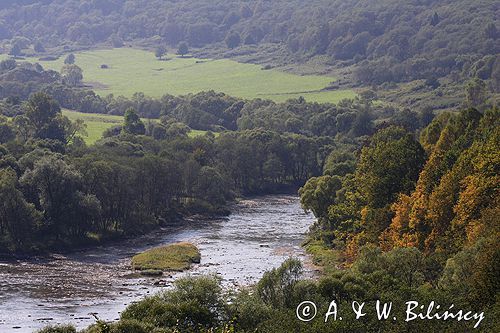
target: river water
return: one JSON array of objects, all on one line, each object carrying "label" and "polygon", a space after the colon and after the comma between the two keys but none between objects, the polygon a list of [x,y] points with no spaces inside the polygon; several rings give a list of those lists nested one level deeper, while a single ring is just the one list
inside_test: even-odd
[{"label": "river water", "polygon": [[[80,329],[94,323],[90,313],[97,313],[99,318],[110,321],[118,319],[121,311],[129,304],[170,286],[175,278],[185,275],[218,274],[223,280],[224,285],[237,287],[255,283],[265,271],[277,267],[289,257],[297,257],[304,262],[307,276],[314,274],[314,269],[300,245],[309,227],[313,222],[313,216],[304,213],[300,206],[298,198],[293,196],[267,196],[242,201],[233,207],[233,213],[227,218],[204,220],[191,220],[181,225],[168,226],[146,236],[116,244],[73,253],[13,262],[0,262],[0,332],[32,332],[44,326],[70,322]],[[201,262],[188,271],[156,278],[137,277],[130,269],[130,257],[146,249],[179,241],[188,241],[197,245],[202,255]]]}]

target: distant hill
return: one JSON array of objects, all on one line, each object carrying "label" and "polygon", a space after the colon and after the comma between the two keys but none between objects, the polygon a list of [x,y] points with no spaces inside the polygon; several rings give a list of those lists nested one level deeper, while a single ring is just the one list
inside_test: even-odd
[{"label": "distant hill", "polygon": [[257,1],[219,0],[191,0],[187,1],[141,0],[132,1],[118,0],[85,1],[61,0],[57,1],[3,1],[0,13],[0,37],[6,50],[17,42],[23,47],[38,43],[46,47],[65,46],[91,46],[103,42],[115,44],[140,40],[154,46],[161,42],[174,47],[181,41],[185,41],[192,47],[212,47],[222,49],[244,45],[252,47],[272,43],[280,46],[281,56],[298,62],[319,55],[327,56],[331,64],[338,66],[357,65],[356,79],[364,83],[402,82],[417,79],[426,79],[432,76],[441,77],[454,73],[465,77],[478,76],[486,80],[499,72],[500,2],[487,0],[415,0],[409,1],[387,0],[314,0],[310,1],[288,0]]}]

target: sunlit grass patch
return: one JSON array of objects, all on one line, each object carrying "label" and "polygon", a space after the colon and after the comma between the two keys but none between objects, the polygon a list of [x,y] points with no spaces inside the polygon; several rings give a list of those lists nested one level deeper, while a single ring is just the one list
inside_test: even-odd
[{"label": "sunlit grass patch", "polygon": [[314,264],[323,267],[335,267],[339,262],[339,258],[338,253],[334,250],[326,246],[324,242],[317,240],[310,240],[305,242],[304,246],[306,250],[312,257]]},{"label": "sunlit grass patch", "polygon": [[143,270],[150,271],[152,270],[157,271],[181,271],[189,269],[192,263],[199,263],[201,258],[200,252],[192,243],[182,242],[152,249],[136,255],[132,258],[132,265],[133,269],[143,271]]},{"label": "sunlit grass patch", "polygon": [[[351,90],[323,90],[333,82],[336,78],[326,76],[314,75],[297,75],[273,69],[265,70],[259,65],[241,63],[227,59],[214,60],[210,59],[184,58],[169,54],[167,61],[158,61],[152,52],[129,48],[110,49],[76,52],[76,64],[83,69],[84,81],[102,96],[112,93],[116,96],[121,95],[130,97],[137,92],[142,92],[153,97],[159,97],[165,94],[182,95],[204,91],[212,90],[247,99],[264,98],[280,102],[303,96],[307,101],[316,102],[337,102],[345,98],[353,98],[356,94]],[[60,71],[64,63],[65,55],[54,61],[41,61],[37,58],[26,58],[31,62],[38,62],[45,68]],[[107,66],[104,70],[101,65]]]}]

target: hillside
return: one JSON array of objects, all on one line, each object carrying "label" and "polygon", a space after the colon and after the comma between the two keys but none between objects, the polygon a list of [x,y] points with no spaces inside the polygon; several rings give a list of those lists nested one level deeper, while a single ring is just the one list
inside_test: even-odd
[{"label": "hillside", "polygon": [[[313,1],[219,1],[195,0],[187,2],[169,1],[132,1],[116,0],[75,2],[75,1],[25,1],[21,4],[4,6],[0,13],[0,44],[5,52],[39,56],[101,46],[113,46],[134,45],[138,47],[155,48],[162,44],[175,50],[180,42],[186,42],[192,52],[201,57],[216,58],[230,57],[242,61],[278,66],[291,71],[313,73],[333,73],[342,78],[340,85],[383,85],[420,80],[429,80],[410,94],[415,98],[402,100],[399,104],[422,107],[426,103],[438,108],[457,107],[463,96],[456,93],[463,91],[463,83],[474,77],[486,80],[491,94],[499,92],[499,24],[500,10],[498,2],[485,0],[471,2],[466,0],[454,1],[417,0],[404,2],[392,0],[334,1],[317,0]],[[447,104],[436,102],[436,96],[452,96]],[[398,103],[398,98],[391,94],[387,99]],[[432,94],[425,92],[430,86]]]}]

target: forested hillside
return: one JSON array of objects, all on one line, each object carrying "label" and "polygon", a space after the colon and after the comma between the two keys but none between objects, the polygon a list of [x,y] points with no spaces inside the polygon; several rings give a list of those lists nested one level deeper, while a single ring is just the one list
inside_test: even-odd
[{"label": "forested hillside", "polygon": [[301,190],[303,204],[306,209],[311,209],[318,218],[315,234],[328,244],[344,249],[345,258],[348,262],[356,257],[359,248],[366,244],[379,244],[385,251],[397,247],[415,247],[429,255],[436,255],[442,259],[478,243],[480,239],[498,236],[498,168],[500,163],[498,159],[499,133],[500,126],[498,109],[490,110],[482,114],[472,108],[457,114],[442,113],[422,132],[419,141],[409,132],[399,127],[392,126],[379,130],[361,150],[359,157],[350,156],[355,166],[347,171],[337,159],[327,165],[324,176],[310,179]]},{"label": "forested hillside", "polygon": [[[17,53],[42,53],[47,49],[56,47],[73,48],[94,46],[100,42],[120,47],[125,43],[141,41],[155,47],[161,43],[175,47],[182,41],[195,48],[206,47],[221,50],[246,45],[237,54],[245,53],[274,52],[278,62],[300,62],[319,55],[326,56],[329,64],[336,66],[356,65],[355,76],[358,81],[366,84],[438,78],[451,74],[464,79],[478,75],[484,81],[498,76],[500,66],[495,56],[500,52],[498,40],[500,10],[498,2],[486,0],[472,1],[452,1],[416,0],[403,2],[394,0],[360,1],[219,1],[196,0],[190,1],[127,1],[123,0],[87,1],[26,1],[12,5],[5,4],[0,13],[0,38],[6,52]],[[500,88],[495,80],[495,89]]]},{"label": "forested hillside", "polygon": [[[498,288],[500,248],[498,242],[500,234],[499,187],[500,115],[498,109],[489,110],[482,114],[473,108],[457,114],[442,113],[421,133],[419,138],[399,127],[392,126],[379,130],[357,154],[333,152],[326,165],[324,176],[312,178],[300,191],[303,207],[313,212],[319,219],[312,231],[309,246],[318,261],[330,269],[332,263],[340,261],[352,271],[363,274],[367,280],[386,270],[391,270],[391,260],[406,251],[406,264],[397,264],[398,269],[413,267],[415,271],[406,277],[406,282],[414,285],[416,294],[423,292],[425,283],[434,287],[437,294],[476,308],[498,311]],[[403,276],[393,271],[392,277]],[[371,281],[377,285],[384,283]]]}]

